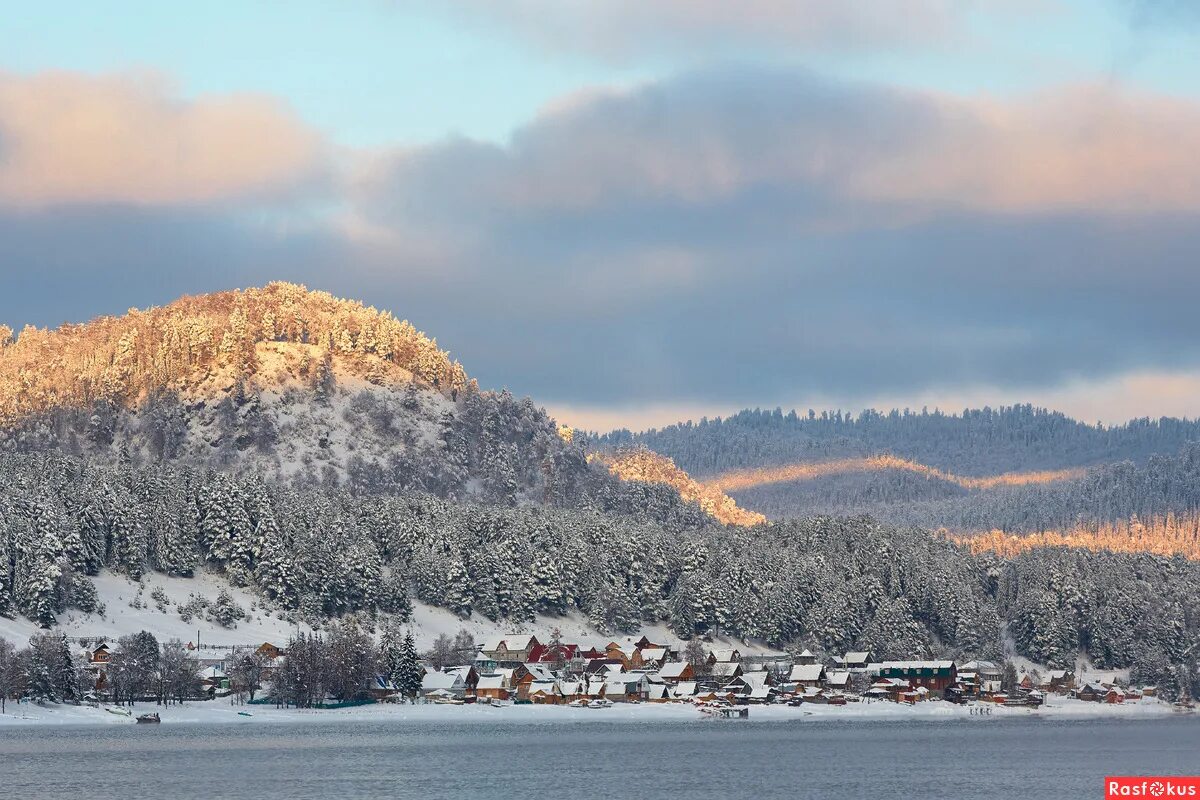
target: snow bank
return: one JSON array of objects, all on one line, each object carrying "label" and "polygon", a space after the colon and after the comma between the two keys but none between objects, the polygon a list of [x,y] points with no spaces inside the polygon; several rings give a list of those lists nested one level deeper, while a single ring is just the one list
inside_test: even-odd
[{"label": "snow bank", "polygon": [[[486,723],[571,724],[667,722],[723,724],[746,724],[739,721],[714,721],[689,704],[617,704],[607,709],[572,708],[564,706],[508,706],[500,708],[483,705],[377,705],[335,710],[302,710],[253,705],[233,706],[225,699],[166,707],[139,703],[132,714],[158,712],[164,724],[235,724],[385,722],[400,724],[447,723]],[[1005,719],[1039,719],[1088,720],[1166,717],[1178,713],[1168,704],[1154,699],[1118,706],[1056,698],[1052,704],[1037,710],[996,707],[989,716],[975,716],[965,707],[939,701],[909,706],[886,702],[851,704],[845,707],[810,705],[795,708],[777,705],[751,707],[749,723],[823,721],[882,723],[890,721],[954,721],[986,723]],[[115,715],[102,708],[9,703],[8,713],[0,716],[0,727],[59,725],[132,725],[134,718]]]}]

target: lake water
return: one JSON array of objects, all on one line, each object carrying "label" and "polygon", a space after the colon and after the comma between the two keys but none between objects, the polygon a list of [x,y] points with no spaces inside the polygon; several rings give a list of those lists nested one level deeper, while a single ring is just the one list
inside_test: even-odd
[{"label": "lake water", "polygon": [[572,724],[568,722],[504,724],[374,721],[316,724],[109,726],[0,729],[0,797],[28,800],[72,798],[147,798],[288,800],[368,798],[485,798],[492,800],[594,796],[738,800],[743,797],[838,798],[1101,798],[1105,774],[1200,774],[1200,722],[1191,718],[1146,720],[1058,721],[1049,720],[923,721],[857,723],[819,721],[682,723],[669,721]]}]

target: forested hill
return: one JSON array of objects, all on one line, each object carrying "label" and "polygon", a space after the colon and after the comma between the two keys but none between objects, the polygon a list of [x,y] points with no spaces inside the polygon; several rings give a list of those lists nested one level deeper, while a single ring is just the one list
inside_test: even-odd
[{"label": "forested hill", "polygon": [[951,473],[974,476],[1035,470],[1054,470],[1127,460],[1142,461],[1154,454],[1174,454],[1189,441],[1200,440],[1200,421],[1165,418],[1157,420],[1139,419],[1117,426],[1100,426],[1074,420],[1061,413],[1026,405],[948,413],[937,411],[868,411],[858,414],[745,410],[727,418],[686,422],[637,434],[622,429],[595,438],[601,448],[641,444],[670,458],[694,477],[706,478],[737,469],[870,456],[887,453]]},{"label": "forested hill", "polygon": [[533,504],[640,515],[674,527],[695,527],[709,522],[703,511],[664,482],[624,481],[596,463],[530,399],[481,390],[437,342],[389,313],[293,284],[274,283],[265,287],[183,298],[169,305],[52,330],[25,328],[15,340],[10,329],[0,329],[0,452],[31,454],[55,452],[102,464],[169,464],[256,476],[295,487],[345,487],[362,494],[424,493],[452,500],[511,506]]}]

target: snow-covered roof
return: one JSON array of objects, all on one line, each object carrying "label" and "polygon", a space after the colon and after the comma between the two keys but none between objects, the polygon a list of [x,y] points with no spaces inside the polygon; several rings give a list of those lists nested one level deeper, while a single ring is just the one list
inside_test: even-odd
[{"label": "snow-covered roof", "polygon": [[200,674],[201,678],[205,680],[212,680],[223,679],[227,677],[225,672],[217,666],[213,665],[202,670]]},{"label": "snow-covered roof", "polygon": [[735,661],[739,655],[739,651],[733,648],[723,648],[719,649],[714,649],[710,650],[710,655],[718,662],[728,662]]},{"label": "snow-covered roof", "polygon": [[716,677],[732,677],[740,671],[740,664],[737,662],[730,662],[720,661],[712,665],[711,670],[711,674]]},{"label": "snow-covered roof", "polygon": [[664,648],[645,648],[640,651],[643,659],[650,661],[660,661],[666,658],[667,654],[667,650]]},{"label": "snow-covered roof", "polygon": [[674,679],[681,676],[689,665],[687,662],[668,662],[660,666],[659,673],[663,678],[670,679]]},{"label": "snow-covered roof", "polygon": [[553,672],[549,668],[539,664],[530,663],[524,665],[528,673],[532,675],[534,681],[551,681],[555,679]]},{"label": "snow-covered roof", "polygon": [[789,674],[789,680],[794,681],[816,681],[820,680],[824,671],[824,666],[817,664],[811,665],[794,665]]},{"label": "snow-covered roof", "polygon": [[826,683],[832,686],[845,686],[849,684],[850,678],[850,673],[846,671],[833,671],[826,674]]},{"label": "snow-covered roof", "polygon": [[461,688],[464,684],[462,677],[457,674],[432,670],[428,670],[423,677],[421,686],[422,690],[427,692],[436,689],[448,689]]},{"label": "snow-covered roof", "polygon": [[693,696],[696,692],[697,684],[695,681],[680,681],[674,688],[674,696],[678,698],[684,698]]},{"label": "snow-covered roof", "polygon": [[810,649],[806,648],[799,655],[799,657],[804,658],[815,658],[815,656]]},{"label": "snow-covered roof", "polygon": [[947,660],[912,660],[910,661],[885,661],[880,663],[880,668],[884,670],[943,670],[955,667],[953,661]]},{"label": "snow-covered roof", "polygon": [[854,652],[849,652],[845,654],[844,663],[867,663],[869,656],[869,652],[863,651],[858,651]]},{"label": "snow-covered roof", "polygon": [[559,694],[559,689],[558,682],[554,680],[542,681],[532,681],[528,690],[530,695],[541,693],[548,695]]},{"label": "snow-covered roof", "polygon": [[767,673],[763,672],[756,672],[752,673],[743,673],[741,680],[748,686],[754,688],[767,685]]},{"label": "snow-covered roof", "polygon": [[499,675],[487,675],[481,676],[477,688],[478,690],[499,689],[508,688],[503,676]]}]

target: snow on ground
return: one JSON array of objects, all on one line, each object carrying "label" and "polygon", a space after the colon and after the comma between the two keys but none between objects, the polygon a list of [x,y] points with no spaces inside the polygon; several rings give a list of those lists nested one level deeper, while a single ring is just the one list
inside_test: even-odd
[{"label": "snow on ground", "polygon": [[[134,707],[133,715],[157,711],[165,724],[238,724],[370,722],[421,723],[533,723],[658,722],[747,724],[740,721],[713,720],[689,704],[617,704],[607,709],[596,709],[530,705],[495,707],[484,705],[376,705],[334,710],[278,709],[268,705],[232,705],[227,699],[164,707],[145,702]],[[1196,712],[1177,712],[1167,703],[1149,698],[1132,704],[1108,705],[1054,697],[1049,705],[1039,709],[993,707],[991,715],[972,714],[970,708],[943,702],[929,702],[910,706],[881,701],[843,706],[806,705],[797,708],[780,705],[750,707],[749,722],[842,721],[846,722],[937,721],[986,722],[1005,719],[1055,719],[1084,721],[1157,718],[1182,714],[1200,721]],[[0,727],[63,725],[132,725],[134,718],[116,715],[103,708],[9,703],[8,713],[0,716]]]},{"label": "snow on ground", "polygon": [[[193,578],[174,578],[156,573],[148,574],[141,584],[107,570],[92,579],[106,612],[103,617],[72,610],[61,615],[55,628],[74,638],[110,639],[147,630],[162,642],[174,638],[194,643],[199,634],[201,646],[256,645],[267,641],[282,645],[299,631],[308,632],[308,626],[296,625],[262,608],[260,599],[253,591],[231,587],[222,576],[201,571]],[[558,617],[539,617],[535,622],[521,625],[493,622],[477,615],[465,620],[445,609],[414,602],[412,627],[419,649],[428,648],[439,634],[455,635],[462,628],[468,629],[479,643],[507,633],[531,633],[546,642],[555,628],[559,628],[563,642],[602,645],[610,641],[634,641],[644,634],[657,643],[678,643],[678,638],[663,625],[647,625],[636,636],[605,634],[594,629],[579,613]],[[236,628],[223,628],[198,616],[189,623],[180,618],[177,607],[195,593],[214,601],[221,589],[226,589],[251,617],[238,623]],[[26,618],[10,619],[0,617],[0,636],[20,646],[42,629]],[[736,647],[746,655],[772,652],[765,648],[723,638],[715,638],[712,647]],[[168,598],[167,611],[158,611],[150,594],[159,586]],[[136,598],[142,608],[130,607]]]},{"label": "snow on ground", "polygon": [[[54,630],[61,630],[69,636],[108,639],[148,630],[162,642],[173,638],[195,643],[198,632],[202,645],[259,644],[265,641],[285,642],[298,628],[284,620],[267,614],[258,606],[259,600],[252,592],[232,587],[220,576],[199,572],[195,578],[174,578],[159,574],[148,575],[140,585],[117,573],[105,571],[92,579],[105,609],[105,616],[88,615],[74,609],[61,614]],[[198,616],[187,624],[178,614],[177,605],[187,602],[190,594],[197,593],[214,602],[221,589],[226,589],[251,618],[238,623],[236,628],[225,629]],[[0,636],[19,644],[41,631],[36,624],[25,618],[11,620],[0,617]],[[165,613],[156,608],[150,592],[160,586],[170,600]],[[130,607],[135,600],[144,607]]]}]

